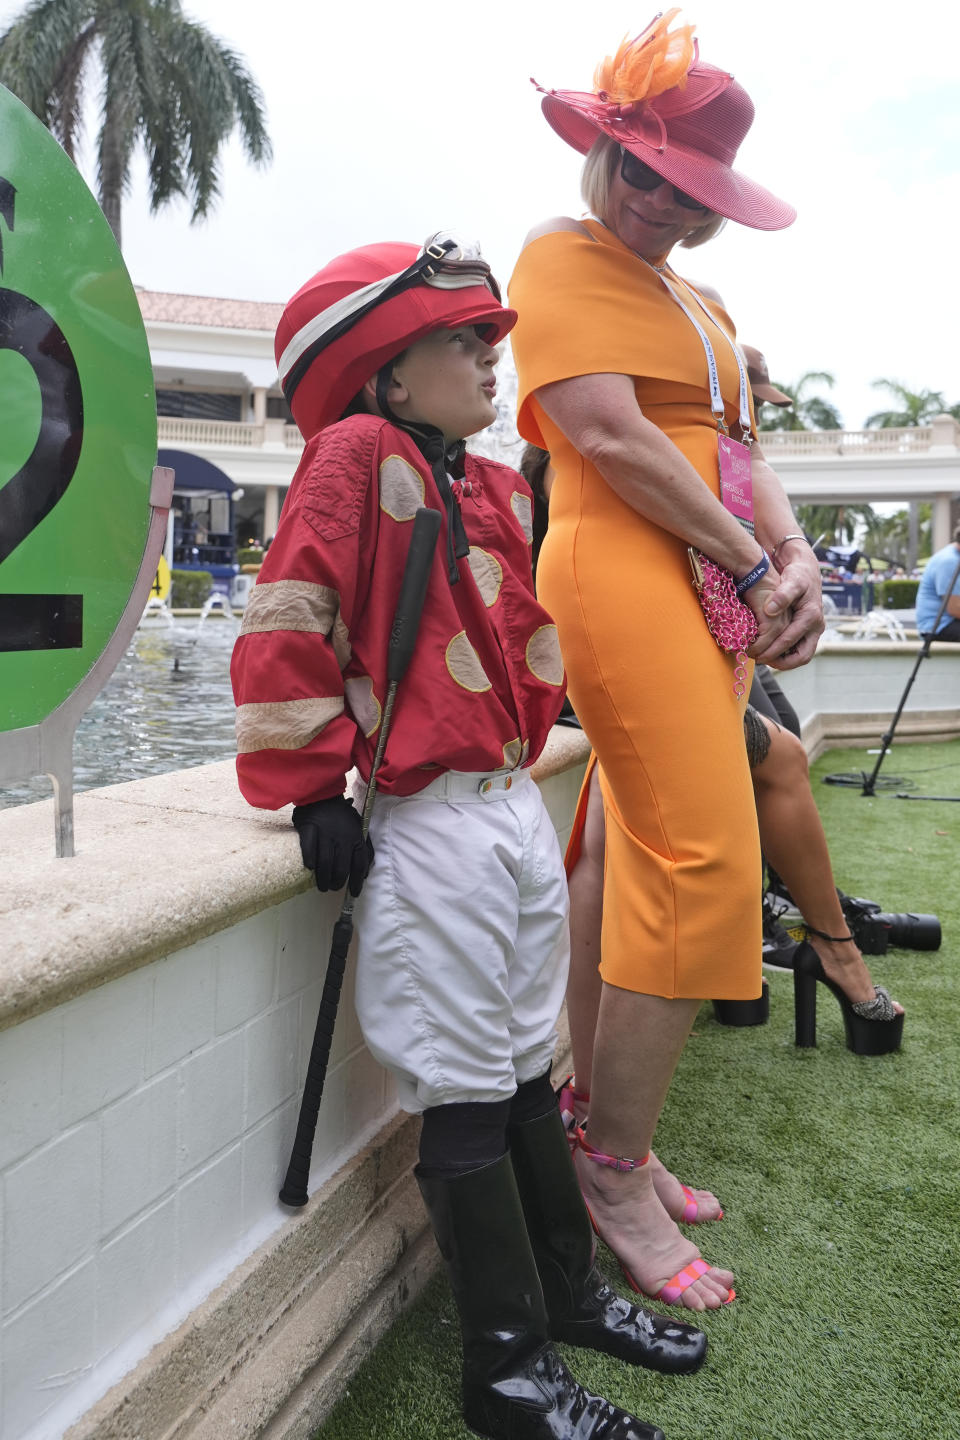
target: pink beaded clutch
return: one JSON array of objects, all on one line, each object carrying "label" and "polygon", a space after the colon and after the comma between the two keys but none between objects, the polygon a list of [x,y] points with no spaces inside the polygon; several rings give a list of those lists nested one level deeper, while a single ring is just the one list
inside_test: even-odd
[{"label": "pink beaded clutch", "polygon": [[719,647],[726,652],[736,654],[734,694],[738,697],[744,693],[747,661],[746,651],[756,638],[758,631],[757,620],[751,609],[737,596],[733,576],[725,569],[692,547],[688,551],[694,583],[709,630]]}]

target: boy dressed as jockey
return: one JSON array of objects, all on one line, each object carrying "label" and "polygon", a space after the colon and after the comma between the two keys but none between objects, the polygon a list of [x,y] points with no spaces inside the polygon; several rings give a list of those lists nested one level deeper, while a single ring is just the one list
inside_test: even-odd
[{"label": "boy dressed as jockey", "polygon": [[[541,752],[564,695],[556,628],[533,596],[530,559],[531,493],[508,467],[465,453],[464,438],[494,421],[495,348],[515,323],[478,251],[438,234],[421,250],[402,244],[369,245],[335,259],[298,291],[284,311],[275,341],[282,388],[307,445],[244,618],[233,661],[241,789],[251,804],[274,809],[291,802],[303,856],[320,889],[359,889],[356,1007],[368,1048],[395,1076],[402,1105],[423,1116],[417,1177],[447,1267],[463,1330],[463,1417],[476,1434],[525,1440],[656,1440],[663,1433],[579,1387],[552,1346],[558,1338],[664,1372],[690,1372],[703,1361],[706,1338],[695,1328],[636,1308],[611,1292],[594,1267],[592,1237],[549,1077],[567,969],[567,896],[558,842],[528,768]],[[368,780],[386,693],[388,640],[415,513],[423,505],[443,515],[417,642],[395,709],[365,845],[358,811],[343,794],[348,770]]]}]

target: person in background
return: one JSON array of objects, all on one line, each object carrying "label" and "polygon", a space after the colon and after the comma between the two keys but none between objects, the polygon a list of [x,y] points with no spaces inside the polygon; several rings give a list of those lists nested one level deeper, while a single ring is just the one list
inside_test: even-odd
[{"label": "person in background", "polygon": [[934,640],[960,643],[960,576],[956,573],[960,561],[960,523],[954,528],[953,541],[930,557],[924,569],[918,588],[916,604],[916,621],[919,632],[925,638],[931,634],[945,597],[949,594],[941,621],[933,635]]},{"label": "person in background", "polygon": [[[768,367],[765,357],[761,351],[755,347],[744,344],[740,348],[743,356],[747,363],[747,373],[754,401],[771,404],[780,408],[790,407],[793,403],[792,398],[783,391],[774,386],[770,380]],[[713,293],[719,301],[719,296]]]},{"label": "person in background", "polygon": [[[674,246],[703,244],[729,219],[765,231],[791,224],[793,209],[732,167],[752,120],[753,104],[729,73],[701,61],[689,26],[671,31],[672,10],[599,67],[592,91],[548,91],[542,100],[545,117],[562,139],[587,155],[581,186],[591,217],[552,219],[531,231],[512,278],[520,435],[548,451],[556,470],[550,526],[538,563],[538,593],[557,621],[573,707],[599,758],[606,825],[601,1002],[593,1049],[584,1035],[574,1062],[591,1072],[590,1140],[580,1131],[574,1160],[596,1226],[636,1289],[695,1310],[718,1307],[734,1298],[732,1272],[709,1265],[677,1224],[690,1202],[682,1184],[651,1152],[654,1131],[673,1073],[702,998],[753,1000],[761,991],[760,852],[732,655],[717,648],[692,585],[688,546],[725,568],[759,626],[751,656],[787,668],[807,662],[823,627],[818,565],[753,435],[748,383],[729,315],[680,279],[670,261]],[[720,463],[747,468],[751,497],[731,478],[721,501]],[[692,1192],[699,1219],[717,1218],[721,1205],[709,1191]]]}]

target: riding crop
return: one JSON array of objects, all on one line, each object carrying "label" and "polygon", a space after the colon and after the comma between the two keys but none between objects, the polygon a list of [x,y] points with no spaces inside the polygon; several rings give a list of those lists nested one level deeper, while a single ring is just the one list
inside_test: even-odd
[{"label": "riding crop", "polygon": [[[284,1204],[298,1208],[306,1205],[311,1155],[349,946],[352,938],[355,898],[348,890],[334,929],[299,1117],[286,1176],[278,1197]],[[397,688],[412,659],[441,520],[440,512],[422,506],[416,514],[388,646],[387,678],[388,684],[382,720],[361,817],[362,837],[366,842],[377,785],[377,774],[386,746]]]}]

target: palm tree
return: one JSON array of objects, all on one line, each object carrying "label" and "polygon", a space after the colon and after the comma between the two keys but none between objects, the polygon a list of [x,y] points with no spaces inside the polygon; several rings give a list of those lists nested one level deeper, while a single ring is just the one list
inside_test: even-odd
[{"label": "palm tree", "polygon": [[865,526],[869,530],[878,517],[870,504],[851,504],[836,506],[810,504],[795,507],[796,516],[807,535],[814,539],[825,535],[827,544],[852,543],[860,527]]},{"label": "palm tree", "polygon": [[129,184],[131,160],[137,145],[143,143],[149,159],[151,211],[181,195],[192,204],[192,221],[205,217],[220,194],[220,152],[229,135],[238,127],[249,159],[264,164],[271,154],[260,91],[242,58],[200,24],[184,18],[180,0],[33,0],[0,37],[0,79],[45,123],[73,160],[80,135],[84,101],[97,67],[102,73],[102,97],[98,152],[98,199],[119,244],[121,239],[121,200]]},{"label": "palm tree", "polygon": [[871,383],[874,388],[888,391],[900,405],[901,409],[877,412],[867,418],[865,425],[869,428],[897,428],[923,425],[945,410],[945,401],[941,392],[926,390],[912,392],[901,382],[880,377]]},{"label": "palm tree", "polygon": [[777,387],[792,398],[793,404],[789,407],[777,407],[768,403],[761,406],[758,428],[763,431],[837,430],[843,429],[842,420],[836,408],[820,395],[808,393],[811,385],[825,385],[832,388],[836,378],[829,372],[810,371],[805,373],[792,385],[775,382]]},{"label": "palm tree", "polygon": [[887,516],[876,515],[868,525],[862,543],[864,551],[874,557],[883,557],[910,570],[915,565],[917,556],[930,556],[932,548],[932,507],[929,502],[913,502],[916,508],[913,519],[909,508],[903,508]]}]

